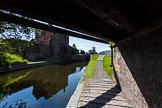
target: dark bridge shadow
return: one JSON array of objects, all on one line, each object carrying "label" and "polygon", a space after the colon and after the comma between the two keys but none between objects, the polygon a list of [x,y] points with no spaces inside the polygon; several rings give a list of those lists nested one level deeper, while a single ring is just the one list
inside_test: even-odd
[{"label": "dark bridge shadow", "polygon": [[[104,106],[105,104],[106,106],[106,103],[111,101],[113,98],[117,96],[117,93],[118,95],[121,91],[120,87],[117,85],[116,86],[112,88],[104,93],[97,97],[93,100],[89,102],[85,105],[80,107],[81,108],[100,108]],[[114,99],[114,100],[119,101],[121,100]],[[114,105],[117,106],[121,106],[119,105]]]},{"label": "dark bridge shadow", "polygon": [[[162,76],[161,71],[162,73],[162,68],[161,63],[162,65],[161,59],[162,51],[159,47],[155,46],[157,45],[161,46],[160,39],[162,40],[162,39],[160,36],[158,43],[157,41],[155,45],[154,44],[150,44],[151,42],[153,43],[153,40],[149,41],[146,39],[145,41],[142,37],[138,44],[137,41],[128,41],[126,42],[128,43],[119,45],[118,48],[120,52],[122,57],[123,57],[123,61],[121,62],[125,61],[125,64],[121,64],[121,65],[125,65],[126,68],[126,65],[128,69],[127,71],[121,73],[130,73],[133,75],[132,76],[128,74],[129,76],[130,77],[135,80],[131,84],[130,81],[128,78],[122,79],[124,78],[120,77],[119,78],[122,83],[122,81],[126,82],[124,86],[128,89],[126,90],[133,93],[135,94],[133,94],[126,95],[129,100],[134,104],[143,104],[146,99],[146,102],[150,108],[162,108],[162,81],[161,83],[162,80],[160,80]],[[136,85],[138,86],[134,86],[133,89],[130,86],[129,88],[130,84],[133,85],[137,84]],[[138,103],[134,103],[135,100],[139,102]],[[135,93],[134,93],[134,89],[137,89]],[[154,34],[152,34],[152,37],[154,37]],[[137,99],[137,93],[139,94]],[[143,95],[140,95],[140,91],[141,93]],[[127,94],[127,92],[124,93]],[[135,47],[133,46],[136,45]],[[131,95],[131,100],[130,98]]]}]

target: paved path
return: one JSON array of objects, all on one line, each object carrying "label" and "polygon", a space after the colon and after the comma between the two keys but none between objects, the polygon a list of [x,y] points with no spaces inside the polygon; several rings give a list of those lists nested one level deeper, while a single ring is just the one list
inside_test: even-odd
[{"label": "paved path", "polygon": [[100,55],[97,60],[101,60],[102,61],[105,55]]},{"label": "paved path", "polygon": [[89,78],[84,81],[85,82],[81,81],[76,90],[76,91],[69,102],[69,103],[67,106],[67,108],[133,108],[129,103],[128,105],[126,98],[125,100],[122,94],[120,89],[114,84],[112,82],[108,77],[105,71],[103,70],[102,65],[102,61],[100,61],[104,58],[100,56],[97,62],[95,70],[95,74],[93,78]]}]

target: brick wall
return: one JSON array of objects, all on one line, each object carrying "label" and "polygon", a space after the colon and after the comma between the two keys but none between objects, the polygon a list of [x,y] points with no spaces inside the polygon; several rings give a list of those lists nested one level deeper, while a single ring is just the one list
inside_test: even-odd
[{"label": "brick wall", "polygon": [[54,33],[52,32],[46,31],[42,31],[40,35],[36,36],[36,41],[39,43],[44,44],[49,46],[50,45],[49,41],[54,35]]},{"label": "brick wall", "polygon": [[50,50],[48,46],[43,44],[35,44],[31,46],[30,46],[25,49],[23,53],[23,57],[29,60],[30,61],[39,61],[44,60],[50,56],[49,53],[50,55]]},{"label": "brick wall", "polygon": [[155,24],[148,27],[134,34],[133,34],[131,38],[128,38],[117,43],[117,47],[114,48],[114,66],[121,86],[122,90],[126,97],[132,104],[135,108],[162,108],[162,24],[161,22],[156,24]]}]

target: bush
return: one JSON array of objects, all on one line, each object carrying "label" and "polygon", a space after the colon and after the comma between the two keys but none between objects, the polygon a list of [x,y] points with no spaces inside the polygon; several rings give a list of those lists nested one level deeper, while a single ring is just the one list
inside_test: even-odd
[{"label": "bush", "polygon": [[1,53],[0,56],[0,65],[2,66],[6,66],[4,67],[8,66],[7,67],[10,65],[19,64],[25,63],[28,63],[28,60],[24,59],[21,57],[14,54],[6,53]]},{"label": "bush", "polygon": [[8,53],[6,52],[10,53],[14,50],[13,49],[9,43],[10,42],[6,42],[0,39],[0,49],[1,53]]}]

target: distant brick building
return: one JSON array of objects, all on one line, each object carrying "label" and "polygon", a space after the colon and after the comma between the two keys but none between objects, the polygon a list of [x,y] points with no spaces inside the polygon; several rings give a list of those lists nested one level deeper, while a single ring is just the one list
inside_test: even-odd
[{"label": "distant brick building", "polygon": [[68,55],[69,49],[68,51],[69,43],[69,36],[62,34],[58,33],[54,33],[52,37],[49,42],[50,46],[50,55],[53,56],[53,57],[59,59],[57,58],[61,58],[65,56],[66,55]]},{"label": "distant brick building", "polygon": [[26,58],[32,61],[36,61],[40,59],[38,58],[44,59],[48,57],[52,57],[54,59],[63,59],[69,57],[73,55],[77,55],[79,52],[78,50],[70,46],[69,45],[69,36],[64,34],[57,33],[46,31],[42,31],[40,35],[36,36],[36,39],[34,45],[27,48],[26,47],[25,54],[25,58]]},{"label": "distant brick building", "polygon": [[50,39],[53,38],[54,34],[54,32],[45,31],[41,31],[41,33],[40,34],[36,36],[36,43],[47,45],[49,46],[50,44]]},{"label": "distant brick building", "polygon": [[96,49],[95,51],[95,47],[92,47],[92,50],[89,50],[89,54],[97,54]]}]

